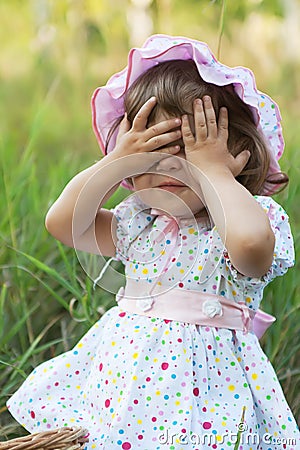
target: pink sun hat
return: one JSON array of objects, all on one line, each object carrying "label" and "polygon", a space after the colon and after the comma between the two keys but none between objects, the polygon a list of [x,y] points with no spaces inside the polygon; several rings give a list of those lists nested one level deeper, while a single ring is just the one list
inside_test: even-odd
[{"label": "pink sun hat", "polygon": [[[257,89],[254,75],[250,69],[242,67],[231,68],[218,62],[206,43],[184,37],[178,37],[158,34],[150,37],[141,48],[131,48],[128,57],[128,67],[113,75],[108,81],[106,85],[96,89],[92,98],[92,108],[93,128],[101,149],[105,154],[106,141],[110,130],[116,119],[124,115],[124,108],[123,97],[129,86],[143,73],[152,67],[162,62],[178,59],[187,60],[192,59],[195,63],[202,78],[207,82],[220,86],[232,84],[237,94],[252,110],[257,127],[264,134],[270,153],[270,164],[268,177],[281,171],[278,161],[283,154],[284,144],[282,133],[280,112],[276,103],[267,95]],[[114,150],[118,128],[117,128],[111,138],[107,149],[108,153]],[[263,194],[268,195],[275,192],[281,186],[275,185],[271,187],[264,186]]]}]

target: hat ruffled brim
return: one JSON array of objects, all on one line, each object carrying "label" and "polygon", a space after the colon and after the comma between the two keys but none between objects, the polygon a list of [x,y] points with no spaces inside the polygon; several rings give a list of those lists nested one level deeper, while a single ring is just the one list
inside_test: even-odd
[{"label": "hat ruffled brim", "polygon": [[[254,76],[251,70],[243,67],[236,67],[232,68],[222,64],[216,59],[205,43],[183,37],[174,37],[160,34],[151,36],[141,48],[134,48],[130,50],[128,58],[128,66],[124,69],[110,78],[105,86],[97,88],[92,97],[92,105],[93,127],[101,149],[104,154],[105,152],[107,138],[111,128],[117,119],[124,115],[124,109],[123,96],[130,85],[143,73],[152,67],[162,62],[177,59],[187,60],[192,59],[195,63],[202,78],[207,82],[222,86],[233,84],[235,91],[239,96],[252,110],[257,127],[262,131],[269,146],[270,154],[269,176],[281,171],[278,162],[283,152],[284,143],[280,121],[281,117],[277,104],[267,95],[257,89]],[[111,152],[115,146],[118,128],[109,141],[107,152]],[[273,191],[277,190],[275,185]]]}]

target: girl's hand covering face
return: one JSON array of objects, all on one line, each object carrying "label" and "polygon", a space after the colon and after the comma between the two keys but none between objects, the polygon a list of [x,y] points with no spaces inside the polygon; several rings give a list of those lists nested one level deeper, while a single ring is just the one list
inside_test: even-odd
[{"label": "girl's hand covering face", "polygon": [[181,148],[177,145],[170,146],[172,145],[169,144],[181,138],[181,129],[175,130],[173,129],[180,127],[182,121],[178,118],[173,118],[162,121],[147,128],[148,118],[157,101],[155,97],[151,97],[140,109],[132,123],[132,127],[125,113],[125,115],[120,125],[116,146],[114,150],[114,154],[119,157],[121,157],[141,153],[147,153],[156,150],[161,153],[176,154]]},{"label": "girl's hand covering face", "polygon": [[228,138],[228,115],[227,108],[221,107],[219,113],[219,120],[217,122],[214,108],[210,96],[204,96],[203,99],[196,99],[193,106],[194,118],[194,126],[195,132],[193,135],[187,116],[182,116],[182,136],[185,147],[186,160],[193,164],[204,173],[211,171],[217,173],[218,170],[230,170],[234,177],[238,176],[245,166],[250,156],[249,150],[244,150],[235,157],[229,152],[227,144]]}]

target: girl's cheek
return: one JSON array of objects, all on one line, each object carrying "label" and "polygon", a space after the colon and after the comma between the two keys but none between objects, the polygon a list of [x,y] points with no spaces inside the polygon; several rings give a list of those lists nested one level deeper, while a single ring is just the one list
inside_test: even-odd
[{"label": "girl's cheek", "polygon": [[144,175],[140,175],[131,178],[132,182],[132,184],[135,190],[139,190],[148,188],[150,185],[150,180],[151,182],[150,175],[148,174],[142,174]]},{"label": "girl's cheek", "polygon": [[186,147],[181,147],[180,151],[177,153],[176,152],[176,156],[180,157],[184,159],[186,159],[185,148]]}]

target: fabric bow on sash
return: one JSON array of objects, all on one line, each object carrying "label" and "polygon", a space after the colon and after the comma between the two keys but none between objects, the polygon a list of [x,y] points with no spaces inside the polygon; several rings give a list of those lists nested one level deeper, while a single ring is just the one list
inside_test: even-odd
[{"label": "fabric bow on sash", "polygon": [[251,317],[249,308],[242,302],[238,302],[239,306],[240,305],[242,313],[242,318],[244,326],[244,331],[243,329],[244,334],[248,333],[251,328],[251,319],[254,317],[254,313],[252,314],[252,318]]},{"label": "fabric bow on sash", "polygon": [[154,240],[158,243],[162,241],[165,236],[170,232],[171,232],[171,241],[172,243],[176,242],[177,235],[179,230],[179,226],[177,220],[174,218],[164,213],[159,210],[153,208],[150,213],[152,214],[150,215],[156,215],[162,218],[167,222],[165,226],[162,230],[158,230],[162,232],[161,233],[159,237]]}]

